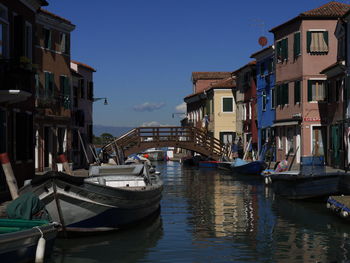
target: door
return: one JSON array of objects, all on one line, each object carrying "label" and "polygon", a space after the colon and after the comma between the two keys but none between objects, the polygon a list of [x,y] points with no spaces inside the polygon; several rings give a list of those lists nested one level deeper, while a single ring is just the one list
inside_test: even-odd
[{"label": "door", "polygon": [[326,132],[326,127],[322,126],[314,126],[312,129],[312,155],[315,156],[324,156],[326,160],[325,152],[326,153],[325,149],[327,149],[327,142],[326,137],[327,139]]}]

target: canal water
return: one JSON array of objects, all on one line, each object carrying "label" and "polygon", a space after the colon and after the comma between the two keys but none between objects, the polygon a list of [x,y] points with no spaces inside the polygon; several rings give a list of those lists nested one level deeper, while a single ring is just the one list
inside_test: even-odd
[{"label": "canal water", "polygon": [[229,173],[213,169],[187,168],[176,162],[156,163],[164,182],[164,190],[160,213],[132,228],[109,234],[90,237],[57,240],[54,252],[50,260],[51,263],[67,263],[82,262],[86,263],[103,262],[231,262],[350,262],[350,224],[334,215],[327,210],[324,202],[291,201],[274,196],[264,185],[260,178],[249,176],[234,176]]}]

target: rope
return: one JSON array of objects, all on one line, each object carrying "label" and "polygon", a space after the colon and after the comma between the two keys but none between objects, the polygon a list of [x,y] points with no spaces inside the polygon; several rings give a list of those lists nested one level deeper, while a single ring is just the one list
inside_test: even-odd
[{"label": "rope", "polygon": [[32,227],[38,230],[41,234],[41,236],[43,239],[44,235],[41,229],[37,226],[34,226],[36,227]]}]

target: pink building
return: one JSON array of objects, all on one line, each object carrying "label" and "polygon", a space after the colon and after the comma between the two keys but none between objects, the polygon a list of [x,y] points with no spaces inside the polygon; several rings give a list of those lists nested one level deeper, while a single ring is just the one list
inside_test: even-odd
[{"label": "pink building", "polygon": [[334,34],[338,19],[350,9],[350,5],[336,2],[330,2],[320,7],[300,14],[296,17],[270,30],[274,34],[276,51],[276,85],[274,91],[274,105],[276,109],[276,120],[274,126],[276,130],[276,135],[277,160],[283,160],[288,153],[290,158],[296,155],[295,161],[299,164],[302,156],[323,156],[327,159],[328,135],[328,120],[323,116],[327,116],[328,106],[326,84],[327,76],[319,72],[337,62],[337,40]]}]

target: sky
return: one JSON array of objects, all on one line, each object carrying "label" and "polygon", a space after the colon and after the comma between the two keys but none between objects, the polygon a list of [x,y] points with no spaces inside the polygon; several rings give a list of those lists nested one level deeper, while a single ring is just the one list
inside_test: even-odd
[{"label": "sky", "polygon": [[[257,38],[267,36],[269,45],[273,43],[273,35],[267,31],[285,22],[303,12],[320,6],[330,1],[318,0],[268,0],[264,1],[258,0],[243,1],[233,0],[105,0],[101,1],[91,0],[50,0],[46,9],[71,21],[76,27],[71,36],[71,58],[94,67],[97,71],[94,75],[94,98],[108,97],[108,105],[104,105],[102,100],[94,102],[94,124],[107,126],[132,127],[155,125],[179,125],[183,115],[177,114],[185,111],[183,98],[192,93],[191,73],[197,71],[233,71],[248,63],[251,55],[261,49]],[[349,4],[350,1],[338,1]]]}]

